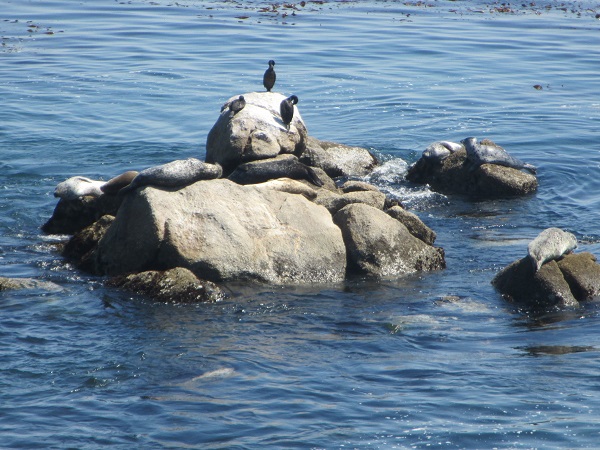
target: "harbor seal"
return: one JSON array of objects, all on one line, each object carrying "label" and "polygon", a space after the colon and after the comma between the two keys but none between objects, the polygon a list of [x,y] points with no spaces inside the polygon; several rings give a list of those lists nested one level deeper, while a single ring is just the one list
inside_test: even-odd
[{"label": "harbor seal", "polygon": [[264,86],[267,90],[267,92],[270,92],[274,85],[276,80],[276,74],[274,68],[275,64],[275,60],[269,60],[268,63],[269,67],[268,68],[265,72],[263,76],[263,84]]},{"label": "harbor seal", "polygon": [[287,130],[289,131],[291,122],[293,118],[294,112],[294,107],[298,102],[298,96],[293,95],[281,101],[280,106],[280,113],[282,121],[286,126]]},{"label": "harbor seal", "polygon": [[441,162],[453,153],[465,148],[463,144],[456,143],[449,141],[438,141],[429,145],[423,152],[422,157],[432,162],[439,163]]},{"label": "harbor seal", "polygon": [[148,168],[142,171],[133,179],[129,185],[121,189],[119,193],[125,193],[142,186],[173,187],[183,187],[198,181],[219,178],[222,174],[222,167],[218,164],[210,164],[194,158],[190,158],[183,160],[177,160],[161,165]]},{"label": "harbor seal", "polygon": [[535,175],[537,169],[532,165],[524,162],[508,154],[505,149],[489,140],[482,140],[479,144],[473,136],[460,141],[465,147],[467,154],[467,160],[476,168],[484,164],[494,164],[519,169],[524,169]]},{"label": "harbor seal", "polygon": [[573,234],[554,227],[543,231],[532,241],[528,244],[528,255],[532,262],[535,271],[539,270],[544,263],[559,258],[566,253],[570,252],[577,247],[577,239]]},{"label": "harbor seal", "polygon": [[101,187],[106,182],[93,180],[82,176],[74,176],[58,184],[55,189],[54,196],[65,200],[73,200],[80,197],[87,196],[99,197],[103,194]]},{"label": "harbor seal", "polygon": [[115,195],[124,187],[129,185],[133,179],[137,176],[139,172],[135,171],[127,171],[111,179],[105,183],[100,187],[103,193],[110,195]]},{"label": "harbor seal", "polygon": [[323,183],[312,168],[302,163],[293,155],[285,154],[274,158],[249,162],[240,165],[229,175],[228,179],[242,185],[262,183],[273,179],[284,178],[288,178],[298,180],[306,180],[319,187],[323,186]]}]

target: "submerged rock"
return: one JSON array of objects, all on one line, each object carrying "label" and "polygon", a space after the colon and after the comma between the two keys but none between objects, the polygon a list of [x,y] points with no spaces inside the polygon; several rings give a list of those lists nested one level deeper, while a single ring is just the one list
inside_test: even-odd
[{"label": "submerged rock", "polygon": [[31,278],[18,278],[0,277],[0,291],[10,290],[37,289],[47,291],[58,291],[64,289],[55,283],[49,281],[39,280]]},{"label": "submerged rock", "polygon": [[209,281],[199,279],[188,269],[179,267],[164,271],[147,271],[139,273],[115,277],[108,281],[107,285],[123,288],[140,294],[149,296],[158,301],[172,303],[216,302],[224,298],[224,293],[221,288]]}]

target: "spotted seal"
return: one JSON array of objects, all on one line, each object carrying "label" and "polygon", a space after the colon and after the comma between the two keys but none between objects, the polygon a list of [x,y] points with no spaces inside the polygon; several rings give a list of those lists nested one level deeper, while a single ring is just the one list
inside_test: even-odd
[{"label": "spotted seal", "polygon": [[279,155],[278,157],[263,160],[259,160],[246,163],[240,165],[229,175],[228,179],[242,185],[262,183],[273,179],[284,178],[288,178],[298,180],[306,180],[319,187],[323,186],[323,183],[312,168],[302,163],[293,155]]},{"label": "spotted seal", "polygon": [[524,169],[535,175],[537,169],[532,165],[524,162],[508,154],[505,149],[489,140],[483,140],[478,143],[476,137],[470,137],[460,141],[465,147],[467,154],[467,159],[475,168],[485,164],[494,164],[519,169]]},{"label": "spotted seal", "polygon": [[65,200],[73,200],[80,197],[89,196],[98,197],[103,194],[101,187],[106,182],[93,180],[82,176],[74,176],[58,184],[55,189],[54,196]]},{"label": "spotted seal", "polygon": [[462,144],[449,141],[438,141],[429,145],[422,153],[422,157],[432,162],[439,163],[441,162],[453,153],[465,148]]},{"label": "spotted seal", "polygon": [[219,178],[222,174],[222,167],[218,164],[212,164],[206,163],[194,158],[190,158],[182,160],[176,160],[162,165],[151,167],[141,171],[131,182],[129,185],[121,189],[120,193],[125,193],[142,186],[173,187],[183,187],[191,184],[197,181]]},{"label": "spotted seal", "polygon": [[100,189],[101,189],[103,193],[110,195],[114,195],[118,193],[123,187],[128,186],[131,182],[140,172],[134,171],[127,171],[115,177],[114,177],[102,185]]},{"label": "spotted seal", "polygon": [[566,253],[570,252],[577,247],[577,239],[573,234],[554,227],[543,230],[528,246],[528,255],[532,262],[535,271],[539,270],[544,263],[559,258]]}]

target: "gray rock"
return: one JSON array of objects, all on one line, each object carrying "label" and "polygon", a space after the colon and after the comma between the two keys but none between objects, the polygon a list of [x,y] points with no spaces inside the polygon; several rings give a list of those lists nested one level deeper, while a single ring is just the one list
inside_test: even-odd
[{"label": "gray rock", "polygon": [[558,262],[558,266],[570,287],[573,294],[579,301],[590,300],[600,296],[600,264],[598,264],[595,256],[588,252],[584,252],[576,254],[570,254],[565,256]]},{"label": "gray rock", "polygon": [[423,223],[419,217],[413,213],[409,212],[398,206],[394,206],[386,210],[386,213],[403,224],[411,234],[429,245],[433,245],[436,238],[436,233]]},{"label": "gray rock", "polygon": [[348,180],[341,186],[341,190],[345,193],[363,191],[370,191],[381,192],[379,188],[369,183],[361,181],[352,180]]},{"label": "gray rock", "polygon": [[188,269],[178,267],[165,271],[150,271],[114,277],[108,281],[107,285],[125,289],[151,297],[157,301],[171,303],[182,303],[215,302],[223,299],[225,295],[221,288],[209,281],[199,279]]},{"label": "gray rock", "polygon": [[404,225],[384,212],[380,210],[364,204],[351,204],[341,209],[334,217],[334,221],[342,231],[348,254],[348,269],[359,274],[379,278],[388,278],[420,271],[429,271],[445,268],[443,249],[435,248],[412,236]]},{"label": "gray rock", "polygon": [[55,208],[51,218],[42,226],[42,231],[49,234],[73,234],[94,223],[101,217],[105,215],[115,215],[123,199],[119,196],[111,195],[102,195],[98,197],[86,196],[77,198],[73,200],[68,200],[60,199]]},{"label": "gray rock", "polygon": [[429,184],[433,190],[446,194],[461,194],[476,198],[496,198],[522,196],[536,192],[538,185],[537,179],[533,174],[523,172],[517,169],[493,164],[484,164],[476,168],[468,164],[466,151],[461,149],[449,155],[441,161],[422,157],[410,167],[406,177],[408,181],[421,184]]},{"label": "gray rock", "polygon": [[90,258],[98,243],[115,219],[113,215],[105,215],[92,224],[75,233],[69,240],[64,247],[62,252],[63,256],[75,261],[76,265],[83,270],[93,270],[93,263]]},{"label": "gray rock", "polygon": [[95,253],[95,273],[115,275],[134,272],[182,267],[189,269],[201,278],[212,281],[233,280],[247,280],[279,284],[311,283],[340,281],[344,278],[346,266],[346,251],[340,229],[334,224],[328,211],[299,195],[249,186],[242,186],[225,179],[201,181],[174,192],[147,187],[139,190],[125,199],[113,223],[99,243]]},{"label": "gray rock", "polygon": [[350,204],[356,204],[360,203],[368,205],[383,211],[386,199],[386,195],[381,192],[373,191],[360,191],[345,193],[337,193],[323,189],[317,192],[317,196],[313,201],[318,204],[324,206],[333,216],[341,209]]},{"label": "gray rock", "polygon": [[219,117],[207,136],[206,151],[206,163],[218,163],[222,166],[226,176],[237,166],[245,162],[271,158],[283,153],[299,155],[304,151],[308,134],[305,125],[296,106],[289,132],[282,121],[279,112],[281,100],[287,98],[281,94],[270,92],[255,92],[244,94],[246,106],[232,117],[228,104],[237,99],[239,95],[232,97],[224,104]]},{"label": "gray rock", "polygon": [[492,280],[492,284],[503,296],[509,300],[524,304],[529,307],[545,309],[551,307],[575,307],[579,305],[561,271],[556,261],[551,261],[542,266],[540,270],[535,271],[528,256],[524,257],[501,270]]},{"label": "gray rock", "polygon": [[371,172],[378,162],[374,155],[369,150],[359,147],[354,147],[332,142],[322,141],[309,136],[304,152],[301,157],[301,161],[308,165],[321,168],[331,177],[349,176],[364,176]]}]

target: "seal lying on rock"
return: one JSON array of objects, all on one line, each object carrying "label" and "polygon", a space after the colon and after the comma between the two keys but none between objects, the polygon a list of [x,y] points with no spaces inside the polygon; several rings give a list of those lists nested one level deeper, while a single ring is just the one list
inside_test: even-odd
[{"label": "seal lying on rock", "polygon": [[183,187],[200,180],[216,179],[222,175],[222,167],[218,164],[212,164],[206,163],[194,158],[189,158],[184,160],[176,160],[162,165],[156,166],[143,170],[133,179],[129,185],[121,189],[120,193],[125,193],[141,186],[176,187]]},{"label": "seal lying on rock", "polygon": [[528,244],[528,254],[536,271],[540,269],[544,263],[559,258],[577,247],[577,239],[572,233],[566,232],[558,228],[553,227],[543,231],[532,241]]},{"label": "seal lying on rock", "polygon": [[422,152],[422,157],[438,163],[442,161],[453,153],[464,148],[465,147],[461,144],[448,141],[439,141],[431,144]]},{"label": "seal lying on rock", "polygon": [[228,179],[242,185],[260,183],[279,178],[287,178],[299,180],[306,180],[319,187],[323,186],[324,182],[320,179],[312,168],[302,163],[294,155],[279,155],[279,157],[245,163],[239,166],[229,175]]},{"label": "seal lying on rock", "polygon": [[133,179],[140,173],[136,171],[127,171],[111,179],[101,186],[102,192],[106,194],[113,195],[117,194],[122,188],[130,184]]},{"label": "seal lying on rock", "polygon": [[488,140],[483,140],[478,143],[476,138],[470,137],[460,141],[465,147],[467,154],[467,161],[471,163],[476,168],[484,164],[494,164],[519,169],[524,169],[535,175],[537,169],[533,165],[525,163],[519,159],[515,158],[508,154],[505,149]]},{"label": "seal lying on rock", "polygon": [[101,187],[106,183],[103,181],[92,180],[88,178],[80,176],[74,176],[58,184],[55,189],[54,196],[65,200],[72,200],[84,196],[100,197],[103,193]]}]

